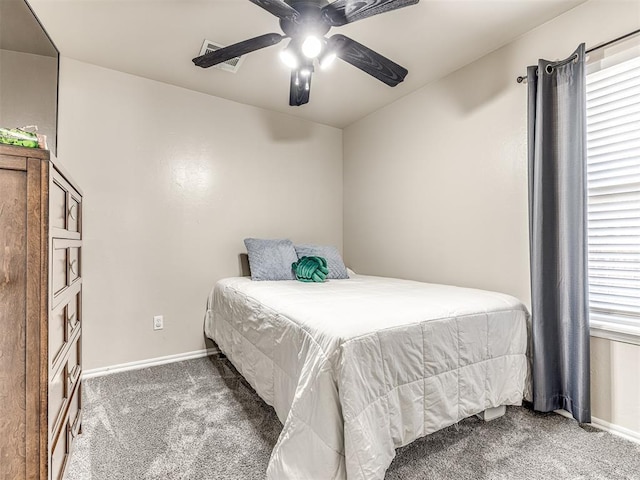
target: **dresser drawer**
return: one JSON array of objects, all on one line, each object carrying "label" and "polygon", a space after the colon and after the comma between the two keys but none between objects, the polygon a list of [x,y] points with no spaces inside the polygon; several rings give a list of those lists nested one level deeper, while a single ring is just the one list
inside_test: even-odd
[{"label": "dresser drawer", "polygon": [[68,363],[65,363],[60,370],[51,377],[49,382],[48,403],[49,433],[54,432],[58,427],[64,415],[65,408],[71,391],[72,386],[69,381]]},{"label": "dresser drawer", "polygon": [[79,333],[73,341],[68,351],[63,365],[50,377],[49,386],[48,402],[49,406],[49,431],[52,432],[57,429],[69,405],[69,398],[76,388],[80,381],[81,370],[81,339]]},{"label": "dresser drawer", "polygon": [[81,389],[79,387],[75,392],[70,406],[69,413],[65,419],[65,421],[60,427],[57,436],[54,440],[50,461],[50,480],[63,480],[69,457],[73,448],[73,444],[75,439],[80,432],[82,412],[80,406]]},{"label": "dresser drawer", "polygon": [[81,241],[54,238],[52,241],[51,262],[51,282],[52,308],[56,308],[67,295],[69,287],[73,286],[81,278]]},{"label": "dresser drawer", "polygon": [[81,425],[81,417],[82,413],[81,408],[81,404],[82,386],[83,385],[79,384],[70,402],[68,418],[68,424],[70,428],[72,442],[79,433]]},{"label": "dresser drawer", "polygon": [[80,276],[80,246],[72,246],[68,248],[68,264],[69,270],[68,279],[69,285],[73,284]]},{"label": "dresser drawer", "polygon": [[67,422],[60,429],[57,436],[54,440],[53,447],[51,451],[50,470],[50,480],[62,480],[64,473],[69,453],[70,445],[70,430]]},{"label": "dresser drawer", "polygon": [[54,297],[58,296],[68,285],[68,277],[69,251],[62,241],[54,240],[51,255],[51,291]]},{"label": "dresser drawer", "polygon": [[79,239],[81,238],[82,197],[54,168],[50,184],[50,225],[52,236],[57,237]]},{"label": "dresser drawer", "polygon": [[67,369],[69,377],[69,387],[72,392],[80,377],[81,371],[81,337],[77,337],[74,341],[69,351],[67,363]]},{"label": "dresser drawer", "polygon": [[67,229],[69,232],[76,233],[80,234],[80,226],[81,204],[81,199],[78,195],[77,197],[70,193],[69,202],[69,207],[67,213]]},{"label": "dresser drawer", "polygon": [[72,295],[72,299],[66,306],[66,310],[67,328],[69,333],[67,338],[70,339],[74,336],[76,331],[80,328],[82,307],[81,308],[82,298],[82,292],[81,285],[78,285],[78,291]]},{"label": "dresser drawer", "polygon": [[65,304],[61,303],[52,311],[49,317],[49,365],[50,371],[56,370],[66,351],[70,341],[75,337],[80,329],[81,321],[81,285],[73,286],[72,298]]},{"label": "dresser drawer", "polygon": [[53,181],[51,182],[50,189],[49,210],[50,214],[49,218],[50,226],[53,229],[66,230],[67,222],[67,192],[54,177]]}]

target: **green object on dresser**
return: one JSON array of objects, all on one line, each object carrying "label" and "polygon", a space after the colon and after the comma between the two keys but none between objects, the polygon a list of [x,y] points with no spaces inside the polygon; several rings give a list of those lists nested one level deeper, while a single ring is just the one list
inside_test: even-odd
[{"label": "green object on dresser", "polygon": [[329,272],[326,259],[322,257],[312,256],[305,256],[300,258],[298,262],[293,263],[292,266],[294,272],[297,280],[305,282],[324,282]]},{"label": "green object on dresser", "polygon": [[10,129],[0,128],[0,143],[5,144],[34,148],[38,148],[39,145],[37,135],[33,133],[20,129]]}]

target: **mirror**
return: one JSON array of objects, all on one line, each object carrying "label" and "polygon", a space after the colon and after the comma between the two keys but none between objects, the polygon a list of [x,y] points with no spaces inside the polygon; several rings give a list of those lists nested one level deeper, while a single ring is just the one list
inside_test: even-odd
[{"label": "mirror", "polygon": [[48,147],[55,156],[57,149],[57,113],[59,52],[25,0],[0,0],[0,127],[12,128],[36,125],[40,134],[46,135]]}]

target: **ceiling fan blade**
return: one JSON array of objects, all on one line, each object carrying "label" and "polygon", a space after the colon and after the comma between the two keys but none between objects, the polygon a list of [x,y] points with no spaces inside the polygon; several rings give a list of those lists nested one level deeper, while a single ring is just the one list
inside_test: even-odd
[{"label": "ceiling fan blade", "polygon": [[290,93],[289,106],[300,106],[309,102],[310,96],[310,90],[312,71],[307,69],[308,75],[302,75],[301,70],[297,70],[293,69],[291,73]]},{"label": "ceiling fan blade", "polygon": [[403,81],[408,73],[408,70],[369,48],[343,35],[338,34],[332,36],[328,41],[329,49],[334,51],[338,57],[381,81],[389,86],[394,87]]},{"label": "ceiling fan blade", "polygon": [[253,3],[261,7],[277,17],[282,19],[295,20],[300,16],[298,11],[286,3],[282,0],[249,0]]},{"label": "ceiling fan blade", "polygon": [[323,17],[328,25],[335,27],[340,26],[370,17],[379,14],[416,4],[420,1],[418,0],[338,0],[325,6],[322,10]]},{"label": "ceiling fan blade", "polygon": [[240,42],[214,51],[192,59],[194,64],[203,68],[207,68],[226,61],[260,49],[274,45],[280,42],[285,37],[276,33],[270,33]]}]

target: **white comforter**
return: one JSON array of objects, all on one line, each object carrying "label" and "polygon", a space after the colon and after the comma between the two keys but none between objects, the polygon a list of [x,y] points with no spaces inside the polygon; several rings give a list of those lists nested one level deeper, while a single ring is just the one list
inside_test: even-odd
[{"label": "white comforter", "polygon": [[351,279],[312,284],[293,281],[261,282],[243,278],[229,278],[217,282],[209,300],[205,330],[267,404],[272,405],[284,427],[270,459],[266,478],[277,480],[383,479],[397,448],[493,406],[521,404],[528,377],[526,308],[515,298],[499,293],[387,278],[354,275]]}]

